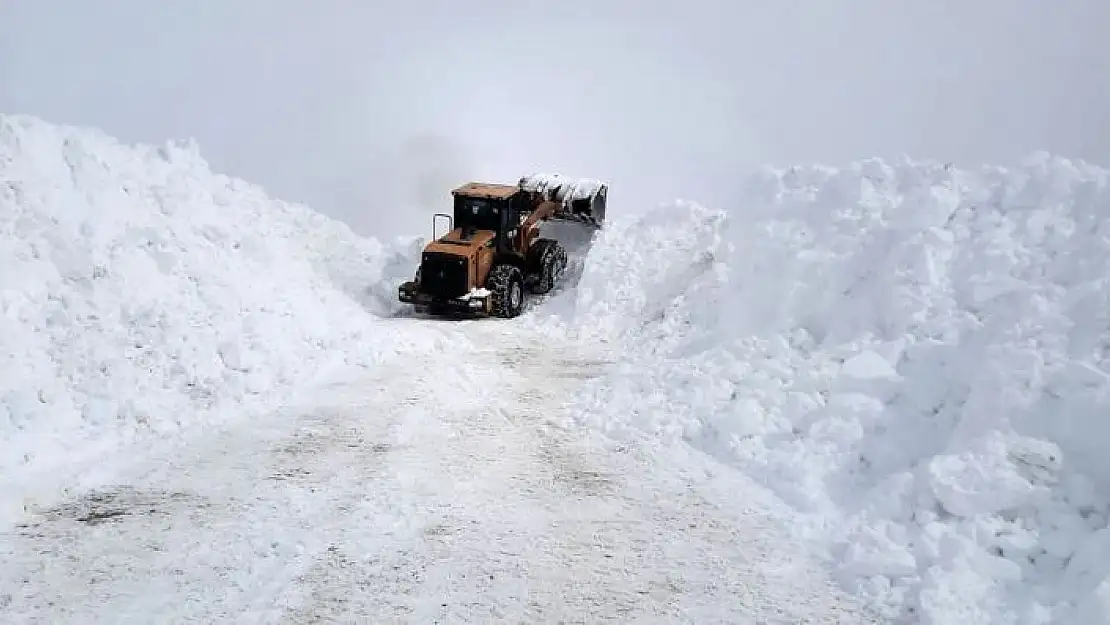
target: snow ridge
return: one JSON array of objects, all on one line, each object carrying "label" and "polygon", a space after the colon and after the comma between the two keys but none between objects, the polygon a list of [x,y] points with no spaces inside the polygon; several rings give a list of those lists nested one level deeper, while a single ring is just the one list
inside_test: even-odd
[{"label": "snow ridge", "polygon": [[372,365],[407,341],[421,341],[417,333],[388,343],[377,340],[371,313],[388,314],[393,300],[381,297],[391,251],[376,241],[357,237],[345,226],[302,207],[273,200],[257,187],[211,172],[192,141],[158,146],[126,146],[95,130],[58,126],[28,116],[4,115],[0,117],[0,389],[1,500],[18,507],[18,490],[31,489],[31,479],[140,438],[172,434],[211,419],[270,406],[336,364]]},{"label": "snow ridge", "polygon": [[1106,419],[1110,374],[1110,191],[1107,170],[1039,153],[1012,168],[986,167],[973,172],[938,163],[862,161],[841,169],[814,166],[764,170],[744,182],[748,200],[727,214],[684,203],[663,206],[637,220],[615,220],[590,252],[572,304],[563,307],[559,322],[583,339],[620,341],[628,360],[583,395],[578,420],[617,436],[648,433],[666,440],[684,440],[756,476],[810,520],[800,530],[836,564],[844,582],[896,618],[925,623],[1094,623],[1110,619],[1110,465]]}]

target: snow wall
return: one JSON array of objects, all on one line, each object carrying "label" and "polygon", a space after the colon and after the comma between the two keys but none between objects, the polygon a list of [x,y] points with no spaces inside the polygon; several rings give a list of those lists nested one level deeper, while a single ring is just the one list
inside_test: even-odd
[{"label": "snow wall", "polygon": [[1110,419],[1110,359],[1110,193],[1106,170],[1038,154],[1016,167],[964,171],[940,164],[866,161],[841,169],[810,167],[762,171],[744,183],[748,200],[729,213],[678,202],[634,219],[617,219],[597,237],[574,291],[563,294],[543,323],[589,340],[619,343],[626,359],[608,376],[596,382],[578,407],[578,419],[617,437],[631,435],[686,441],[753,476],[801,512],[800,531],[835,564],[842,582],[908,623],[1110,623]]},{"label": "snow wall", "polygon": [[191,142],[157,146],[126,146],[94,130],[53,125],[31,117],[0,115],[0,374],[0,513],[18,514],[22,494],[42,494],[35,479],[98,457],[130,441],[181,432],[211,420],[274,408],[333,366],[372,365],[404,348],[437,338],[414,332],[384,334],[374,323],[395,312],[395,285],[412,271],[411,256],[419,241],[384,244],[354,235],[346,226],[299,206],[270,199],[260,188],[212,172]]}]

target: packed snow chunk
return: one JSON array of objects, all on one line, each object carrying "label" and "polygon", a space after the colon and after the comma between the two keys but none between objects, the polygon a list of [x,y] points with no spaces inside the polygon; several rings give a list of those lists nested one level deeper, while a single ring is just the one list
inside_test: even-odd
[{"label": "packed snow chunk", "polygon": [[485,298],[490,296],[492,292],[484,288],[477,288],[477,286],[458,298],[462,300],[469,300],[475,298]]},{"label": "packed snow chunk", "polygon": [[53,125],[31,117],[0,114],[0,362],[0,499],[34,488],[32,478],[52,474],[54,468],[92,458],[135,438],[178,431],[220,416],[270,406],[332,366],[375,363],[383,352],[372,317],[359,300],[359,292],[383,279],[382,245],[353,235],[348,228],[302,207],[270,199],[260,188],[211,172],[192,141],[161,146],[126,146],[97,131]]},{"label": "packed snow chunk", "polygon": [[897,526],[880,526],[862,527],[853,537],[841,557],[840,570],[850,573],[853,578],[867,578],[877,575],[892,577],[903,577],[917,574],[917,565],[914,557],[908,550],[902,541],[895,542],[885,533],[890,530],[901,531]]},{"label": "packed snow chunk", "polygon": [[1073,592],[1080,596],[1096,590],[1110,575],[1110,527],[1104,527],[1086,536],[1076,548],[1075,553],[1067,562],[1062,582]]},{"label": "packed snow chunk", "polygon": [[835,383],[835,389],[839,392],[857,391],[870,394],[883,401],[887,401],[896,395],[900,389],[902,378],[888,360],[873,350],[864,350],[848,358],[842,365],[840,374]]},{"label": "packed snow chunk", "polygon": [[955,515],[966,516],[997,512],[1039,502],[1049,496],[1048,484],[1053,481],[1060,453],[1057,447],[1048,443],[1027,439],[1014,441],[997,432],[974,442],[968,449],[956,454],[936,456],[929,464],[931,484],[935,494],[946,510]]},{"label": "packed snow chunk", "polygon": [[999,584],[984,576],[972,560],[954,560],[947,566],[934,566],[927,570],[922,581],[922,588],[915,602],[917,617],[914,621],[926,625],[948,625],[956,623],[981,624],[1004,622],[1019,622],[1012,619],[998,619],[999,613],[1008,611],[998,603]]},{"label": "packed snow chunk", "polygon": [[860,380],[873,380],[877,379],[896,380],[900,377],[888,361],[873,351],[864,351],[855,355],[845,362],[841,371],[841,375]]},{"label": "packed snow chunk", "polygon": [[1110,623],[1110,576],[1101,582],[1095,589],[1080,600],[1076,610],[1074,622],[1078,623],[1101,624]]}]

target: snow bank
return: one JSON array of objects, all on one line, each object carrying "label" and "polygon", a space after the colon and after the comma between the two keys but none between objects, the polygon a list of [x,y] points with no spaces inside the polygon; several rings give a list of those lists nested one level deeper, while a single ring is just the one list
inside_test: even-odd
[{"label": "snow bank", "polygon": [[344,226],[302,207],[271,200],[261,189],[211,172],[192,143],[174,143],[162,147],[122,145],[97,131],[51,125],[30,117],[0,115],[0,371],[0,500],[26,483],[29,475],[98,455],[136,438],[173,432],[220,414],[273,405],[332,365],[370,365],[397,347],[396,337],[386,344],[377,341],[371,313],[389,314],[391,301],[380,297],[394,260],[379,242],[356,237]]},{"label": "snow bank", "polygon": [[1039,154],[1016,167],[966,171],[939,164],[867,161],[842,169],[814,167],[762,172],[746,182],[748,201],[730,214],[682,204],[663,207],[637,220],[616,221],[597,241],[563,321],[583,339],[618,341],[628,357],[610,376],[598,381],[580,406],[579,419],[617,436],[648,432],[663,439],[685,440],[740,467],[780,494],[807,519],[801,530],[834,561],[845,583],[893,613],[924,623],[994,623],[1107,622],[1110,618],[1110,452],[1110,300],[1110,192],[1106,170]]},{"label": "snow bank", "polygon": [[554,332],[563,337],[568,333],[580,340],[612,342],[636,342],[638,346],[653,352],[658,350],[658,340],[675,340],[684,335],[682,328],[691,328],[693,321],[668,315],[668,311],[699,295],[699,289],[713,286],[723,268],[717,258],[724,248],[722,232],[725,214],[690,203],[680,202],[659,209],[642,218],[617,216],[606,229],[596,231],[567,226],[550,234],[569,248],[568,276],[559,293],[540,304],[527,320],[536,330]]}]

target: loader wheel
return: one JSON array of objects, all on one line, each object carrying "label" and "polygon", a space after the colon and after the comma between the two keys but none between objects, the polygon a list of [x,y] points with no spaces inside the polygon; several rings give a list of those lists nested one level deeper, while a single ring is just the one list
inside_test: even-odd
[{"label": "loader wheel", "polygon": [[518,316],[523,308],[524,277],[522,271],[514,265],[502,264],[494,267],[490,272],[486,288],[492,292],[491,298],[493,314],[499,317],[510,318]]},{"label": "loader wheel", "polygon": [[529,257],[529,284],[531,292],[537,294],[546,294],[553,288],[567,266],[567,254],[565,248],[556,241],[551,239],[539,239],[531,246]]}]

